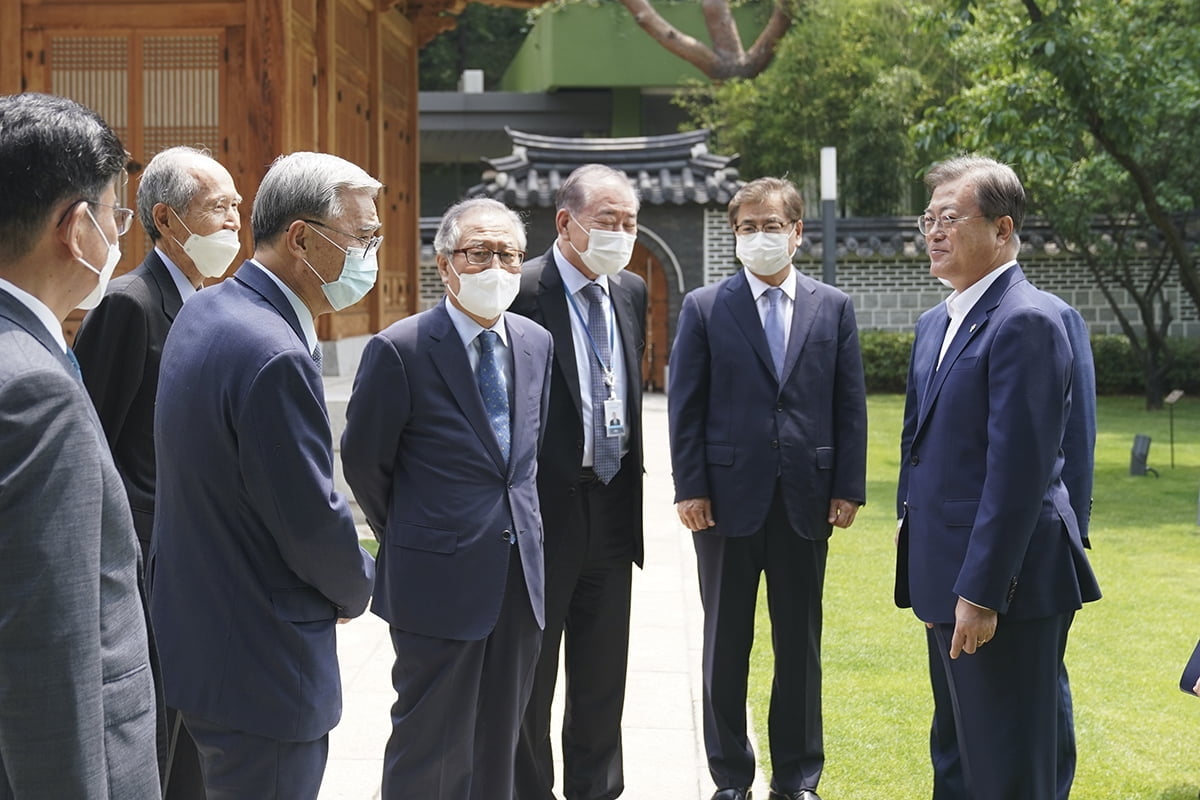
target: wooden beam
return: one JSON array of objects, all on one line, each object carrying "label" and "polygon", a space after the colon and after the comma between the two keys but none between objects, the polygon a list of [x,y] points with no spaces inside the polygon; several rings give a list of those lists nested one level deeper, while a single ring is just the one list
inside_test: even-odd
[{"label": "wooden beam", "polygon": [[[246,20],[245,2],[145,3],[122,3],[79,2],[67,4],[41,4],[24,6],[23,26],[62,29],[102,29],[135,25],[139,28],[224,27],[244,25]],[[21,6],[16,0],[4,0],[0,6]]]},{"label": "wooden beam", "polygon": [[22,91],[22,52],[21,31],[22,3],[9,1],[11,2],[0,2],[0,94],[15,94]]}]

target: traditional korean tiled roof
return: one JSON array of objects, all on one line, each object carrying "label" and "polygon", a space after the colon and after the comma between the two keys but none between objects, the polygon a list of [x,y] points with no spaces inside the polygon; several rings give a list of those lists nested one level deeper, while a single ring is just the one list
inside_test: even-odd
[{"label": "traditional korean tiled roof", "polygon": [[589,138],[546,136],[505,128],[514,145],[511,155],[482,159],[487,165],[482,182],[468,190],[468,196],[488,196],[515,208],[553,207],[555,194],[568,175],[577,167],[589,163],[601,163],[625,172],[636,187],[644,205],[726,205],[741,184],[736,166],[739,155],[723,156],[710,153],[707,146],[710,131],[706,129],[666,135],[617,138]]}]

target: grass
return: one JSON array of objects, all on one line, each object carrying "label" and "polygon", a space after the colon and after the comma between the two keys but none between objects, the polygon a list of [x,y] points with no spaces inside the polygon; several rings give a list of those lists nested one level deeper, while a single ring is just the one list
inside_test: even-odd
[{"label": "grass", "polygon": [[[1066,658],[1073,685],[1079,760],[1072,800],[1195,800],[1200,783],[1196,741],[1200,728],[1200,699],[1178,691],[1178,677],[1200,634],[1200,528],[1196,523],[1200,481],[1200,399],[1184,397],[1175,408],[1175,469],[1171,469],[1167,411],[1146,412],[1140,397],[1105,397],[1100,399],[1090,557],[1105,596],[1077,613]],[[927,733],[932,710],[923,629],[911,612],[893,604],[895,493],[903,397],[886,395],[870,398],[868,500],[851,529],[833,535],[826,578],[823,651],[826,766],[820,789],[825,796],[850,800],[929,797],[932,792]],[[764,591],[760,598],[750,691],[751,712],[760,745],[759,759],[769,776],[766,719],[771,680],[770,630]],[[1130,477],[1129,452],[1136,433],[1152,436],[1149,463],[1161,476]]]}]

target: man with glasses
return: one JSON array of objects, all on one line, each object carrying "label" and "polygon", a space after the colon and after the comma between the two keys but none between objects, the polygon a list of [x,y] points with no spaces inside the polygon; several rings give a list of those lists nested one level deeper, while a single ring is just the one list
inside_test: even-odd
[{"label": "man with glasses", "polygon": [[[1064,486],[1064,443],[1075,403],[1088,408],[1090,384],[1076,385],[1076,359],[1061,307],[1027,281],[1016,261],[1026,193],[1012,169],[987,158],[965,156],[935,165],[926,175],[930,206],[918,221],[931,261],[930,272],[954,288],[941,313],[927,312],[918,320],[909,373],[897,498],[898,515],[896,601],[925,623],[935,709],[931,738],[935,796],[949,800],[1051,800],[1069,791],[1070,776],[1058,758],[1072,758],[1062,660],[1075,610],[1101,595],[1084,551],[1078,514],[1085,504]],[[1073,443],[1066,457],[1075,463],[1091,457]]]},{"label": "man with glasses", "polygon": [[[73,345],[86,386],[96,408],[129,498],[144,561],[148,560],[154,510],[155,468],[153,429],[154,407],[162,349],[171,324],[183,305],[207,279],[221,276],[240,250],[240,196],[228,171],[204,152],[190,147],[174,147],[155,154],[140,176],[137,197],[139,217],[154,246],[137,268],[113,281],[101,303],[86,316]],[[205,797],[195,748],[174,709],[167,709],[169,775],[164,775],[164,795],[171,800]]]},{"label": "man with glasses", "polygon": [[556,355],[545,444],[539,458],[538,484],[546,532],[547,619],[532,697],[522,725],[517,765],[517,800],[552,800],[555,779],[551,731],[551,710],[559,669],[560,642],[566,641],[564,663],[565,707],[561,738],[563,766],[562,791],[567,800],[603,800],[617,797],[624,789],[621,730],[627,667],[632,565],[643,563],[641,369],[645,341],[646,287],[641,277],[626,271],[636,239],[639,201],[625,173],[595,163],[574,169],[557,192],[555,224],[558,236],[548,252],[528,263],[513,310],[546,327],[554,337]]},{"label": "man with glasses", "polygon": [[155,798],[160,796],[156,743],[157,713],[144,607],[139,588],[139,549],[124,488],[62,332],[62,322],[75,307],[92,308],[99,300],[120,256],[119,236],[126,231],[133,212],[117,206],[128,157],[116,135],[95,113],[67,99],[37,94],[0,97],[0,242],[0,439],[0,681],[0,798]]},{"label": "man with glasses", "polygon": [[389,623],[394,647],[392,733],[385,750],[382,795],[385,800],[512,800],[514,754],[520,721],[529,696],[544,623],[543,530],[536,487],[537,452],[545,431],[552,351],[550,335],[535,323],[505,311],[518,291],[526,239],[521,218],[496,200],[473,198],[448,209],[433,242],[447,298],[432,309],[400,321],[371,338],[364,352],[349,403],[341,448],[345,475],[381,544],[372,611]]},{"label": "man with glasses", "polygon": [[314,800],[328,759],[328,733],[341,717],[341,686],[335,643],[335,624],[364,612],[373,583],[374,561],[360,546],[348,500],[335,490],[331,430],[326,410],[314,319],[359,301],[374,284],[379,222],[375,202],[381,184],[353,163],[325,153],[295,153],[275,160],[260,185],[253,208],[254,255],[229,279],[194,296],[180,310],[163,350],[154,429],[157,463],[157,504],[148,574],[152,616],[162,662],[167,704],[178,711],[197,746],[208,800]]},{"label": "man with glasses", "polygon": [[704,614],[703,669],[704,734],[710,772],[717,788],[712,800],[749,800],[756,759],[747,734],[745,704],[760,574],[766,576],[774,655],[774,674],[768,723],[772,767],[771,800],[820,800],[816,792],[824,761],[821,706],[822,593],[829,539],[834,527],[849,528],[865,498],[866,424],[865,384],[853,307],[848,295],[798,272],[791,263],[802,232],[803,201],[795,187],[786,180],[762,177],[743,186],[729,203],[729,219],[736,238],[736,255],[745,268],[717,284],[696,290],[685,296],[672,352],[669,388],[669,426],[678,516],[694,537]]}]

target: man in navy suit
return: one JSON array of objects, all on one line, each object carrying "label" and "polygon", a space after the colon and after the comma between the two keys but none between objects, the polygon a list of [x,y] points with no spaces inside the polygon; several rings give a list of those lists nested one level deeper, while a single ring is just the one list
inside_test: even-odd
[{"label": "man in navy suit", "polygon": [[[1023,188],[1012,170],[989,159],[965,156],[935,166],[925,178],[933,196],[920,222],[934,274],[955,288],[942,313],[925,313],[918,322],[910,367],[901,456],[896,602],[926,623],[935,713],[931,743],[937,800],[1003,800],[1014,797],[1052,800],[1058,791],[1062,709],[1061,665],[1070,624],[1081,603],[1100,598],[1099,590],[1085,555],[1077,515],[1062,479],[1064,439],[1071,414],[1075,357],[1058,306],[1026,281],[1015,260],[1026,201]],[[949,765],[943,760],[948,752],[962,763]]]},{"label": "man in navy suit", "polygon": [[360,546],[348,500],[335,491],[331,431],[324,400],[314,318],[359,300],[374,283],[378,221],[374,199],[381,185],[357,166],[329,154],[297,153],[277,159],[264,177],[255,200],[252,221],[256,253],[231,278],[189,300],[176,318],[163,352],[156,412],[157,504],[148,574],[152,616],[160,651],[168,706],[178,709],[198,747],[208,800],[301,800],[317,796],[328,752],[328,734],[341,715],[341,687],[335,643],[335,623],[364,612],[372,586],[374,562]]},{"label": "man in navy suit", "polygon": [[803,201],[790,181],[762,177],[744,186],[729,203],[729,217],[745,271],[685,296],[670,361],[669,422],[677,511],[684,525],[693,531],[704,611],[704,733],[710,773],[718,788],[712,800],[749,800],[756,762],[746,731],[745,703],[759,576],[765,572],[776,658],[769,722],[772,800],[819,800],[816,790],[824,762],[820,689],[820,645],[824,572],[832,527],[849,527],[865,497],[866,423],[865,386],[854,311],[849,296],[796,271],[791,263],[802,229]]},{"label": "man in navy suit", "polygon": [[[144,561],[148,561],[154,513],[155,467],[153,431],[154,409],[162,350],[168,332],[183,303],[195,293],[205,279],[221,276],[238,253],[241,198],[227,169],[203,152],[189,147],[172,147],[155,155],[140,176],[137,197],[138,215],[155,248],[128,274],[112,281],[102,302],[86,316],[73,344],[86,386],[100,418],[129,499]],[[163,789],[166,800],[205,798],[196,749],[174,708],[166,711],[170,743]]]},{"label": "man in navy suit", "polygon": [[526,238],[519,216],[492,199],[463,200],[446,212],[435,239],[439,272],[448,294],[443,304],[395,323],[372,338],[365,349],[348,407],[342,454],[345,475],[381,544],[372,610],[390,624],[395,653],[393,731],[385,749],[382,795],[385,800],[512,800],[517,733],[530,693],[544,625],[543,531],[537,492],[537,455],[546,421],[552,353],[550,333],[524,317],[504,312],[518,292]]}]

